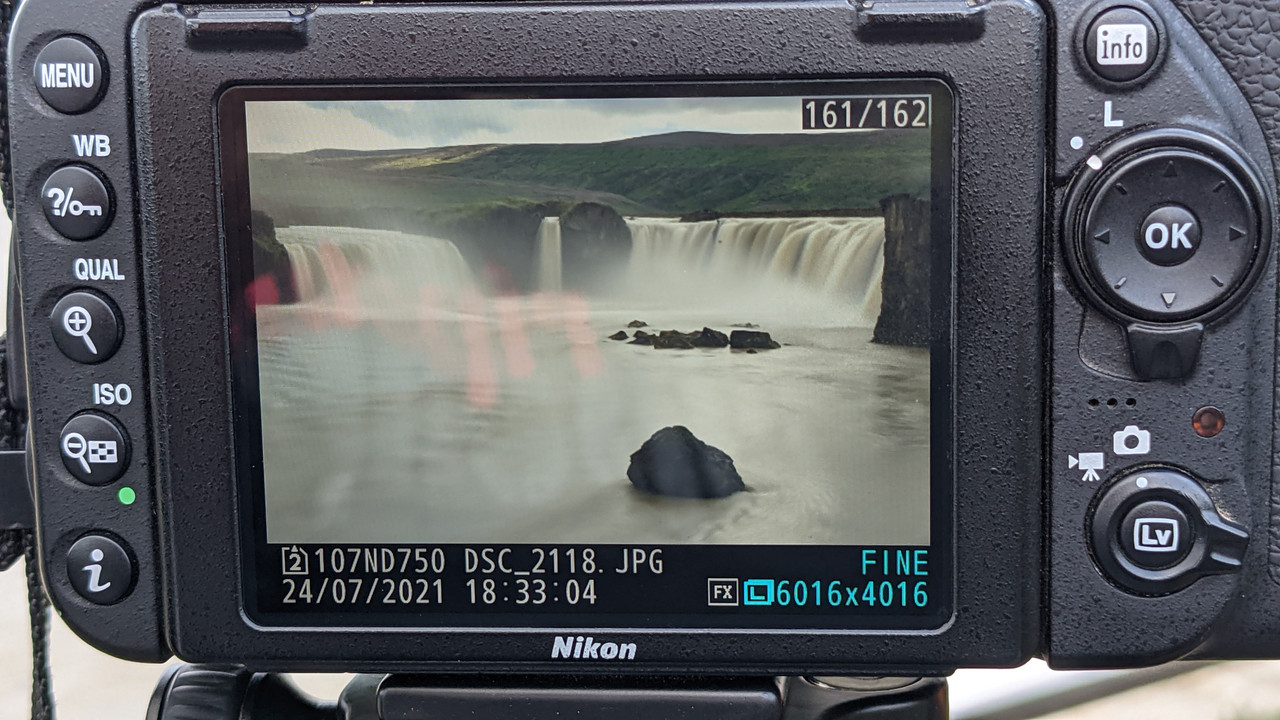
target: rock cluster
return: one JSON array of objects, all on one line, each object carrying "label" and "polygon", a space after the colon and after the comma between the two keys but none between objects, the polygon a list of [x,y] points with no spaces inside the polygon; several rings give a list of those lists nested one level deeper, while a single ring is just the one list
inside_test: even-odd
[{"label": "rock cluster", "polygon": [[729,346],[734,349],[752,349],[756,350],[769,349],[778,349],[781,345],[773,340],[769,333],[763,331],[747,330],[733,330],[729,338]]},{"label": "rock cluster", "polygon": [[670,426],[657,431],[631,457],[626,476],[637,490],[650,494],[689,498],[723,498],[746,488],[732,460],[725,452],[700,440],[683,426]]},{"label": "rock cluster", "polygon": [[[628,324],[628,328],[636,329],[629,344],[648,346],[658,349],[729,348],[751,352],[781,348],[780,344],[772,339],[768,332],[754,330],[734,330],[729,334],[707,327],[703,327],[700,331],[684,332],[676,330],[664,330],[652,333],[637,328],[648,327],[647,323],[637,320]],[[610,340],[623,341],[628,338],[626,331],[621,330],[609,336]],[[759,327],[748,323],[737,327]]]}]

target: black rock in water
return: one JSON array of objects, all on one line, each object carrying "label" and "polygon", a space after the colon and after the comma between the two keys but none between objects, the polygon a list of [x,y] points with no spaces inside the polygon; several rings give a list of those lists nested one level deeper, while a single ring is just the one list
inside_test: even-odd
[{"label": "black rock in water", "polygon": [[653,344],[655,336],[643,331],[637,331],[634,335],[634,339],[629,344],[642,345],[649,346]]},{"label": "black rock in water", "polygon": [[692,349],[694,346],[692,342],[693,333],[686,334],[675,330],[660,331],[653,340],[652,344],[655,349]]},{"label": "black rock in water", "polygon": [[629,337],[626,332],[621,330],[609,336],[609,339],[617,341],[625,340]]},{"label": "black rock in water", "polygon": [[700,333],[690,333],[690,342],[694,347],[711,348],[722,348],[729,346],[729,337],[723,333],[705,326]]},{"label": "black rock in water", "polygon": [[560,215],[562,268],[562,280],[565,290],[602,290],[629,265],[632,246],[631,232],[622,216],[610,206],[588,201],[579,203]]},{"label": "black rock in water", "polygon": [[647,323],[643,321],[638,320],[634,320],[629,322],[627,326],[629,328],[640,328],[647,327]]},{"label": "black rock in water", "polygon": [[744,323],[737,323],[731,324],[731,327],[740,328],[751,329],[755,329],[759,328],[759,325],[749,322]]},{"label": "black rock in water", "polygon": [[708,209],[701,209],[685,214],[679,218],[680,222],[704,222],[718,220],[723,216],[718,212]]},{"label": "black rock in water", "polygon": [[721,450],[702,442],[683,426],[671,426],[659,430],[631,455],[627,476],[636,489],[646,493],[673,497],[696,498],[723,498],[746,488],[730,457]]},{"label": "black rock in water", "polygon": [[777,349],[781,347],[779,343],[773,340],[769,333],[762,331],[740,330],[733,330],[728,341],[732,349]]},{"label": "black rock in water", "polygon": [[932,239],[930,219],[931,207],[929,201],[905,195],[900,195],[882,199],[881,206],[885,223],[884,262],[881,310],[873,332],[873,342],[884,344],[927,347],[930,339],[930,274]]}]

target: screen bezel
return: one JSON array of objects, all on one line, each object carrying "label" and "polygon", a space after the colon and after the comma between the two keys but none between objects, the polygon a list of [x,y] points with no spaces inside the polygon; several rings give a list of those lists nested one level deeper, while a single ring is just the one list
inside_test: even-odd
[{"label": "screen bezel", "polygon": [[[955,110],[949,85],[933,78],[884,80],[681,83],[386,86],[238,86],[225,89],[218,101],[226,264],[226,298],[229,314],[233,416],[243,612],[252,622],[267,627],[451,628],[460,630],[509,627],[571,633],[600,629],[749,632],[775,629],[854,632],[875,631],[933,631],[945,626],[952,618],[955,594],[954,342],[955,252]],[[719,616],[711,612],[699,614],[624,614],[593,612],[574,620],[573,614],[522,614],[516,611],[412,614],[388,612],[265,612],[258,609],[258,587],[268,576],[264,569],[276,556],[267,541],[254,311],[245,300],[245,286],[254,278],[245,115],[246,102],[293,100],[375,100],[526,99],[664,97],[838,96],[929,94],[931,101],[930,146],[931,264],[930,421],[930,594],[939,593],[929,613],[882,615],[765,615],[744,623],[741,616]],[[595,622],[589,629],[580,626],[584,617]]]},{"label": "screen bezel", "polygon": [[[223,203],[216,102],[227,87],[240,85],[637,83],[933,77],[953,89],[956,110],[955,417],[956,594],[952,621],[936,631],[638,631],[628,634],[643,652],[625,666],[632,672],[714,672],[790,674],[944,674],[959,666],[1016,666],[1043,649],[1049,626],[1041,607],[1046,569],[1043,508],[1048,396],[1045,331],[1050,322],[1050,134],[1051,20],[1042,6],[1017,0],[994,0],[957,24],[931,24],[929,33],[904,33],[899,25],[866,22],[862,9],[843,0],[780,0],[764,3],[319,4],[304,11],[292,45],[272,35],[192,36],[189,12],[168,4],[133,15],[128,82],[133,111],[144,342],[158,527],[157,546],[165,640],[186,662],[230,662],[266,671],[617,672],[619,664],[549,658],[554,634],[538,629],[264,628],[243,612],[225,283]],[[561,38],[560,52],[548,52],[549,38]]]}]

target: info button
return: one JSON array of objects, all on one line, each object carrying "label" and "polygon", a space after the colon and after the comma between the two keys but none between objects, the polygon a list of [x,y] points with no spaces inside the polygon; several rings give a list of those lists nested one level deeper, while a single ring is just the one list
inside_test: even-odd
[{"label": "info button", "polygon": [[1103,79],[1116,83],[1124,83],[1136,80],[1147,74],[1155,64],[1159,56],[1159,29],[1146,14],[1133,7],[1117,7],[1105,11],[1094,19],[1087,30],[1084,51],[1089,68]]}]

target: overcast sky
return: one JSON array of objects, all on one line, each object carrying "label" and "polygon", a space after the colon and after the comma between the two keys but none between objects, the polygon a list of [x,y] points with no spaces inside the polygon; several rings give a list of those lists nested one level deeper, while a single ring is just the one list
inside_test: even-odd
[{"label": "overcast sky", "polygon": [[731,133],[792,133],[801,131],[801,98],[680,98],[469,100],[347,101],[275,101],[246,103],[247,134],[250,152],[299,152],[325,148],[374,150],[496,143],[594,143],[683,130]]}]

